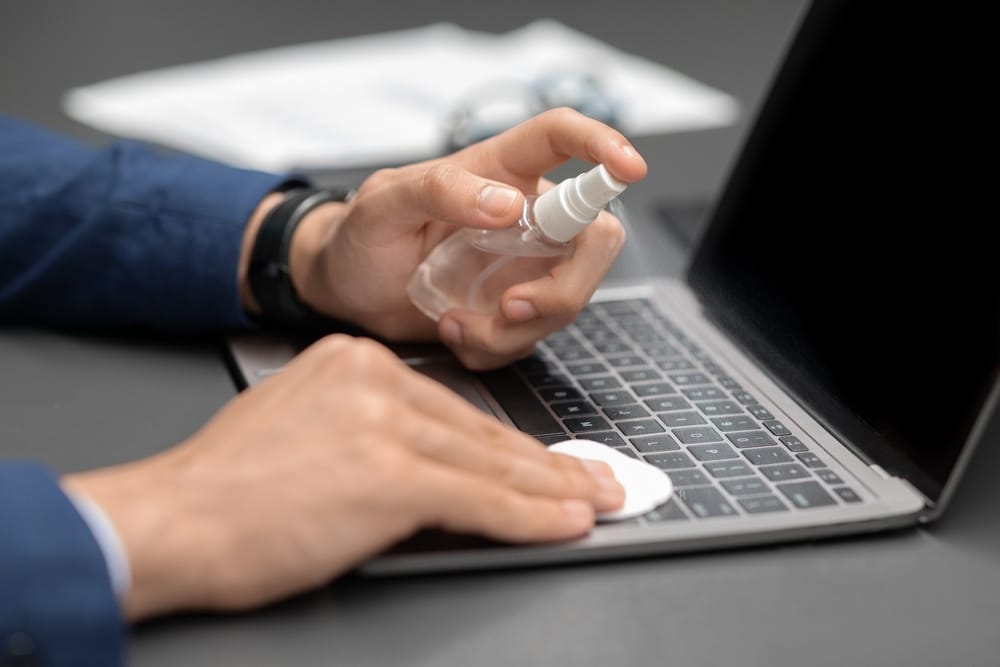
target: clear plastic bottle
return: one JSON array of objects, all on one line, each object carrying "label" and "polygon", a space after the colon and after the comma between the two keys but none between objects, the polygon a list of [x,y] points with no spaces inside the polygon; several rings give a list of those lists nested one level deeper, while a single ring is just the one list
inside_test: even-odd
[{"label": "clear plastic bottle", "polygon": [[466,229],[454,233],[437,246],[417,269],[407,287],[408,294],[417,308],[436,321],[450,308],[462,308],[488,314],[498,312],[500,298],[506,289],[515,284],[532,281],[545,275],[568,255],[573,246],[573,239],[594,220],[603,208],[627,187],[612,176],[602,164],[574,178],[566,179],[550,190],[536,197],[526,199],[524,211],[517,223],[507,228],[495,230]]}]

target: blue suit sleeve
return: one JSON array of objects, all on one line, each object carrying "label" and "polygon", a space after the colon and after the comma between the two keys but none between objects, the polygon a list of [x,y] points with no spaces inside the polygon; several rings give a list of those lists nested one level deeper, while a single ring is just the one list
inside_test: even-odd
[{"label": "blue suit sleeve", "polygon": [[25,663],[48,665],[55,667],[114,666],[124,664],[126,630],[115,599],[102,553],[85,523],[61,490],[54,475],[38,464],[25,462],[0,463],[0,663],[16,662],[15,655]]},{"label": "blue suit sleeve", "polygon": [[260,200],[290,177],[239,169],[188,156],[162,153],[135,142],[119,142],[99,151],[0,114],[0,321],[63,327],[143,327],[183,332],[248,326],[238,298],[237,269],[243,227]]}]

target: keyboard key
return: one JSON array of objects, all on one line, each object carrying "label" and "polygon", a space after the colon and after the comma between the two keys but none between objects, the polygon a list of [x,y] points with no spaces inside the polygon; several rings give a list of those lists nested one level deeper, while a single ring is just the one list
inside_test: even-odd
[{"label": "keyboard key", "polygon": [[683,451],[659,453],[642,456],[646,462],[658,467],[665,469],[691,468],[696,466],[695,462]]},{"label": "keyboard key", "polygon": [[693,445],[688,447],[688,451],[699,461],[716,461],[720,460],[738,458],[738,453],[727,444],[723,443],[715,444]]},{"label": "keyboard key", "polygon": [[607,363],[613,367],[618,368],[625,368],[645,365],[645,360],[638,356],[632,355],[625,355],[623,356],[610,357],[606,359]]},{"label": "keyboard key", "polygon": [[796,457],[802,464],[810,468],[820,468],[825,467],[826,464],[817,456],[813,453],[805,453],[797,454]]},{"label": "keyboard key", "polygon": [[755,477],[725,480],[720,482],[729,494],[736,496],[751,495],[770,492],[770,488],[762,479]]},{"label": "keyboard key", "polygon": [[746,498],[739,498],[738,501],[745,511],[751,514],[781,511],[787,511],[786,507],[779,498],[773,495],[767,495],[758,497]]},{"label": "keyboard key", "polygon": [[682,386],[701,384],[708,384],[712,381],[705,375],[700,373],[685,373],[681,374],[670,374],[669,377],[675,385]]},{"label": "keyboard key", "polygon": [[608,418],[614,421],[645,418],[650,416],[648,410],[637,404],[628,404],[626,405],[604,407],[603,411]]},{"label": "keyboard key", "polygon": [[718,429],[724,432],[735,431],[744,431],[755,430],[759,428],[756,422],[746,415],[739,415],[726,417],[714,418],[711,421]]},{"label": "keyboard key", "polygon": [[721,386],[730,391],[737,391],[742,390],[742,386],[738,383],[732,378],[728,376],[721,376],[716,379]]},{"label": "keyboard key", "polygon": [[565,434],[560,434],[558,435],[543,435],[535,436],[535,439],[539,441],[542,444],[547,446],[550,445],[565,441],[565,440],[569,439],[569,436]]},{"label": "keyboard key", "polygon": [[634,403],[635,400],[631,394],[624,390],[611,390],[613,391],[597,392],[591,393],[590,397],[594,402],[603,407],[623,405]]},{"label": "keyboard key", "polygon": [[589,402],[583,401],[570,401],[566,402],[553,402],[550,406],[559,417],[569,417],[585,415],[596,414],[596,409]]},{"label": "keyboard key", "polygon": [[679,358],[677,359],[668,359],[656,361],[659,368],[665,371],[692,370],[696,368],[693,363],[686,359]]},{"label": "keyboard key", "polygon": [[631,443],[639,452],[646,453],[659,453],[657,452],[680,450],[680,445],[669,435],[665,433],[651,436],[629,438]]},{"label": "keyboard key", "polygon": [[552,367],[545,357],[536,353],[531,356],[516,362],[515,366],[519,369],[526,373],[530,373],[537,374],[549,372]]},{"label": "keyboard key", "polygon": [[613,389],[621,388],[621,384],[614,376],[598,376],[589,378],[580,378],[577,382],[587,391],[603,391]]},{"label": "keyboard key", "polygon": [[632,385],[632,390],[640,397],[648,397],[675,393],[674,387],[666,382],[658,382],[648,384]]},{"label": "keyboard key", "polygon": [[832,485],[836,485],[843,484],[843,481],[836,473],[829,469],[819,469],[814,471],[817,477],[826,483]]},{"label": "keyboard key", "polygon": [[679,427],[699,425],[706,423],[705,419],[699,413],[691,411],[692,412],[681,412],[665,413],[658,415],[661,421],[669,427]]},{"label": "keyboard key", "polygon": [[690,403],[680,396],[670,396],[651,399],[644,401],[647,406],[654,412],[663,412],[685,410],[692,408]]},{"label": "keyboard key", "polygon": [[625,446],[623,447],[614,447],[615,451],[617,451],[623,454],[632,458],[638,459],[639,457],[632,448]]},{"label": "keyboard key", "polygon": [[755,417],[760,420],[771,420],[775,417],[767,409],[759,405],[751,405],[747,407],[747,411],[751,413]]},{"label": "keyboard key", "polygon": [[685,389],[681,391],[688,399],[696,401],[722,399],[726,398],[724,392],[714,387],[704,387],[700,388]]},{"label": "keyboard key", "polygon": [[739,391],[733,392],[733,398],[741,403],[745,405],[749,405],[756,404],[758,401],[749,393],[743,390]]},{"label": "keyboard key", "polygon": [[852,489],[848,487],[840,487],[834,489],[834,492],[844,501],[848,503],[857,503],[862,501],[861,497]]},{"label": "keyboard key", "polygon": [[627,447],[627,445],[620,435],[614,432],[607,431],[605,432],[593,432],[581,433],[574,436],[577,438],[590,440],[604,444],[614,448],[623,447]]},{"label": "keyboard key", "polygon": [[796,436],[785,436],[778,439],[784,444],[789,451],[796,452],[803,452],[808,451],[808,447]]},{"label": "keyboard key", "polygon": [[719,375],[724,373],[723,369],[712,361],[702,363],[702,366],[705,371],[712,375]]},{"label": "keyboard key", "polygon": [[654,419],[644,420],[624,421],[616,424],[619,430],[627,436],[638,436],[664,432],[664,428]]},{"label": "keyboard key", "polygon": [[694,488],[679,488],[674,492],[697,517],[702,518],[725,516],[733,516],[737,514],[735,510],[718,490],[712,487],[698,487]]},{"label": "keyboard key", "polygon": [[609,430],[612,426],[604,419],[597,416],[569,418],[564,420],[565,425],[574,433],[583,433],[587,432]]},{"label": "keyboard key", "polygon": [[528,375],[526,379],[529,384],[535,387],[556,386],[564,386],[570,383],[566,377],[560,374],[548,373],[546,374],[532,375]]},{"label": "keyboard key", "polygon": [[832,505],[836,504],[833,498],[815,481],[808,481],[776,485],[780,492],[797,507],[802,509]]},{"label": "keyboard key", "polygon": [[[538,390],[539,394],[543,400],[550,402],[560,400],[577,399],[582,398],[580,393],[574,388],[570,387],[546,387]],[[491,393],[496,394],[491,388]]]},{"label": "keyboard key", "polygon": [[764,421],[763,424],[774,436],[786,436],[791,434],[791,432],[784,424],[779,421]]},{"label": "keyboard key", "polygon": [[791,463],[789,464],[781,464],[760,468],[760,472],[772,482],[787,481],[797,479],[801,479],[810,477],[808,470],[798,464]]},{"label": "keyboard key", "polygon": [[731,433],[726,434],[727,439],[734,445],[741,449],[748,448],[776,446],[776,442],[764,431],[758,431]]},{"label": "keyboard key", "polygon": [[630,383],[652,381],[662,379],[662,375],[656,370],[649,368],[643,368],[641,369],[629,370],[621,371],[620,374],[623,380]]},{"label": "keyboard key", "polygon": [[[480,374],[479,377],[518,429],[531,435],[564,434],[564,430],[560,424],[546,409],[514,369],[508,367]],[[547,392],[570,392],[572,393],[559,398],[570,399],[579,397],[579,393],[571,388],[546,388],[538,391],[545,398]],[[549,398],[545,400],[556,400]]]},{"label": "keyboard key", "polygon": [[789,454],[783,449],[776,447],[764,448],[745,449],[742,453],[749,461],[755,465],[762,466],[773,464],[789,462],[793,460]]},{"label": "keyboard key", "polygon": [[578,362],[593,359],[593,354],[582,346],[573,346],[560,349],[554,349],[553,354],[558,358],[565,363]]},{"label": "keyboard key", "polygon": [[742,476],[752,475],[754,471],[744,462],[739,460],[726,460],[728,461],[711,462],[705,463],[704,468],[714,477],[719,478],[744,477]]},{"label": "keyboard key", "polygon": [[696,444],[722,441],[721,435],[710,427],[694,427],[690,428],[673,429],[672,433],[682,444]]},{"label": "keyboard key", "polygon": [[617,340],[608,340],[594,344],[594,346],[598,352],[605,355],[626,353],[630,354],[634,352],[633,348],[623,341]]},{"label": "keyboard key", "polygon": [[696,403],[696,406],[705,414],[709,416],[736,415],[743,413],[743,408],[733,401],[717,401],[713,402]]},{"label": "keyboard key", "polygon": [[[649,344],[644,347],[644,351],[651,357],[655,359],[667,357],[677,357],[680,353],[676,348],[668,344],[662,342],[658,342],[653,344]],[[651,340],[662,341],[663,337],[659,334],[647,336]],[[640,340],[638,337],[636,340]]]},{"label": "keyboard key", "polygon": [[568,371],[575,376],[583,375],[604,374],[608,373],[608,369],[604,364],[597,362],[589,362],[591,363],[570,364],[566,366]]},{"label": "keyboard key", "polygon": [[654,522],[681,520],[688,520],[688,518],[676,500],[672,499],[643,516],[647,521]]},{"label": "keyboard key", "polygon": [[692,486],[705,485],[711,483],[708,477],[702,472],[696,469],[688,469],[684,470],[669,471],[668,474],[675,487]]}]

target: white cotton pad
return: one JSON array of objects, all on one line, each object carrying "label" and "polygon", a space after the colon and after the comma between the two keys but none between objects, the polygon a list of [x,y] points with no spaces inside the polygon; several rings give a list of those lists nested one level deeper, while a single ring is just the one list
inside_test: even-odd
[{"label": "white cotton pad", "polygon": [[609,512],[599,513],[596,518],[600,521],[616,521],[628,519],[647,513],[665,502],[671,497],[673,490],[672,481],[664,471],[654,466],[626,455],[598,442],[583,439],[560,442],[549,446],[550,450],[578,458],[603,461],[611,467],[616,478],[625,490],[625,502],[622,508]]}]

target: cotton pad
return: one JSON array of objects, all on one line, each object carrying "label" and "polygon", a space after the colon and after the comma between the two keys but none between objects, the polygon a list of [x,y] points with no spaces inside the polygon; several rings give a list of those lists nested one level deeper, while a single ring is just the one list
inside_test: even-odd
[{"label": "cotton pad", "polygon": [[549,446],[550,450],[580,459],[598,460],[606,463],[612,468],[614,475],[625,491],[625,503],[620,509],[597,514],[597,520],[602,521],[619,521],[639,516],[652,510],[665,502],[671,497],[673,490],[672,481],[664,471],[654,466],[626,455],[600,443],[583,439],[560,442]]}]

